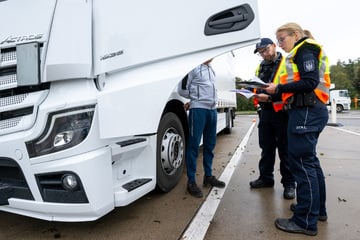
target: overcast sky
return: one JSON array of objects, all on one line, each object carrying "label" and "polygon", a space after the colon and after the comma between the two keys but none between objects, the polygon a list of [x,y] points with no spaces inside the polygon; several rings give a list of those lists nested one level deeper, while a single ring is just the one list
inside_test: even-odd
[{"label": "overcast sky", "polygon": [[[338,60],[348,62],[349,59],[354,60],[360,58],[360,10],[360,2],[356,0],[329,0],[325,1],[313,0],[303,0],[299,1],[287,0],[258,0],[261,37],[269,37],[276,43],[275,32],[278,27],[289,22],[296,22],[304,29],[310,30],[315,38],[323,47],[329,58],[331,65],[337,64]],[[253,77],[255,70],[262,58],[253,53],[254,45],[236,51],[237,60],[236,71],[236,75],[246,80]],[[278,50],[282,51],[280,47]]]}]

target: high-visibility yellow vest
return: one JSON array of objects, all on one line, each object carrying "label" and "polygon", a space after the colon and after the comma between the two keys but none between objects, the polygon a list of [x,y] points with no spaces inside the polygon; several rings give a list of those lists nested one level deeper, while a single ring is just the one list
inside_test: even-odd
[{"label": "high-visibility yellow vest", "polygon": [[[280,70],[284,64],[285,58],[283,55],[280,62],[272,80],[273,83],[275,84],[279,84],[280,82],[279,78],[281,70],[280,72]],[[277,112],[283,109],[284,102],[281,100],[277,100],[279,101],[273,101],[272,104],[273,107],[276,112]],[[259,76],[260,64],[256,70],[256,76]]]},{"label": "high-visibility yellow vest", "polygon": [[[291,50],[291,51],[286,58],[285,62],[282,66],[279,78],[281,84],[285,84],[300,80],[300,75],[297,66],[293,60],[296,55],[298,50],[302,45],[306,43],[311,44],[317,46],[320,50],[319,57],[318,55],[319,63],[319,73],[320,81],[318,85],[314,90],[316,95],[323,103],[327,103],[329,99],[329,90],[331,81],[330,80],[330,68],[327,55],[325,53],[322,48],[318,43],[311,39],[306,39]],[[284,102],[295,93],[282,93],[282,99]]]}]

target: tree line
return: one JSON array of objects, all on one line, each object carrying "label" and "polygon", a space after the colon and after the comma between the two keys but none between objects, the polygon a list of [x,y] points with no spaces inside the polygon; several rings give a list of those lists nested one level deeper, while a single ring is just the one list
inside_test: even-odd
[{"label": "tree line", "polygon": [[[354,98],[360,98],[360,58],[354,60],[348,60],[347,62],[339,60],[335,65],[330,65],[330,73],[331,83],[335,84],[335,89],[348,89],[352,102],[352,107],[354,107]],[[253,98],[248,99],[238,94],[237,97],[237,111],[242,111],[255,110],[253,103]]]}]

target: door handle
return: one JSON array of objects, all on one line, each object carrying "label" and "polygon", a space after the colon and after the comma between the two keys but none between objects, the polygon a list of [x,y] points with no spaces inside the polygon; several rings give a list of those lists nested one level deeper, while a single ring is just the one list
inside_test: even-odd
[{"label": "door handle", "polygon": [[214,20],[209,22],[209,26],[212,27],[216,28],[217,26],[221,27],[221,25],[226,24],[232,23],[232,24],[237,22],[246,21],[247,17],[248,14],[242,14],[240,15],[235,16],[224,18],[225,19]]},{"label": "door handle", "polygon": [[206,22],[204,32],[207,36],[242,30],[248,26],[254,19],[255,15],[252,9],[248,4],[244,4],[237,7],[226,10],[211,16]]}]

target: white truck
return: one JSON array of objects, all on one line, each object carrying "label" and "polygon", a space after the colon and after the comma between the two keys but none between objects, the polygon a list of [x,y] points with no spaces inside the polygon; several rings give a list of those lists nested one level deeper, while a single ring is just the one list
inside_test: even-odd
[{"label": "white truck", "polygon": [[337,113],[339,113],[343,111],[344,110],[351,110],[351,99],[347,89],[341,89],[337,90],[333,89],[334,90],[330,90],[330,96],[329,103],[331,104],[335,104],[336,107],[335,108]]},{"label": "white truck", "polygon": [[[178,183],[183,171],[187,129],[187,115],[183,108],[183,100],[177,93],[178,82],[194,67],[208,59],[238,48],[254,44],[260,37],[256,0],[229,0],[225,1],[205,0],[193,1],[189,0],[177,1],[158,0],[148,1],[86,0],[0,0],[0,144],[0,210],[50,221],[90,221],[98,219],[118,206],[125,206],[155,189],[168,192]],[[219,129],[230,129],[233,103],[225,95],[219,95]]]}]

